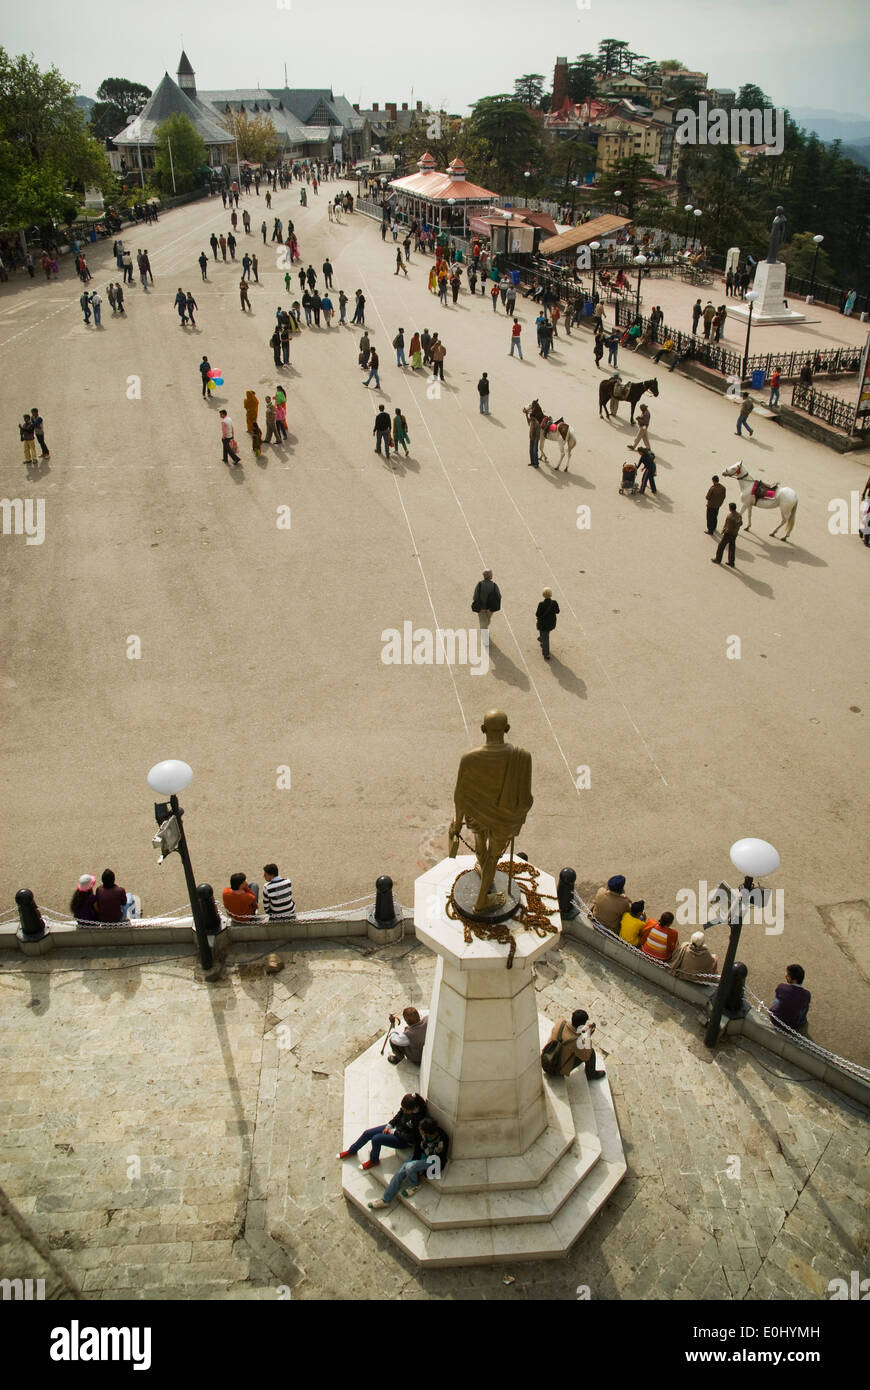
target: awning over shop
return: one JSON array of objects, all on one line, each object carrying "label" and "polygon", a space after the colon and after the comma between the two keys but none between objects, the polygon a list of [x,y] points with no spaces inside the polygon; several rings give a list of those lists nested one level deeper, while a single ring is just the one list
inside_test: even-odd
[{"label": "awning over shop", "polygon": [[630,225],[631,219],[614,215],[606,214],[574,227],[559,235],[543,241],[539,248],[540,253],[546,256],[555,256],[595,240],[599,241]]}]

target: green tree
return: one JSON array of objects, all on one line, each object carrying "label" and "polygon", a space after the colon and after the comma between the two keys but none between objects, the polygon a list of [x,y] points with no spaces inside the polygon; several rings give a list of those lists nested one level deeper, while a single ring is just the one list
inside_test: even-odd
[{"label": "green tree", "polygon": [[610,38],[602,40],[599,44],[598,59],[599,69],[603,76],[607,77],[623,70],[622,64],[624,60],[623,55],[630,50],[628,42]]},{"label": "green tree", "polygon": [[[810,278],[816,254],[816,244],[813,239],[815,233],[808,231],[794,234],[791,239],[781,250],[780,257],[789,268],[792,274],[799,277]],[[819,245],[815,276],[817,283],[831,283],[835,278],[834,268],[824,248]]]},{"label": "green tree", "polygon": [[134,117],[140,114],[152,92],[147,86],[121,78],[106,78],[97,90],[97,102],[91,111],[90,124],[93,135],[100,140],[111,139],[122,131]]},{"label": "green tree", "polygon": [[601,177],[600,188],[606,201],[616,201],[614,195],[616,190],[620,191],[618,202],[621,214],[634,219],[636,209],[645,195],[640,180],[655,177],[652,166],[639,155],[633,154],[617,160],[609,171]]},{"label": "green tree", "polygon": [[223,124],[237,142],[240,158],[247,159],[254,163],[265,163],[278,154],[280,147],[279,135],[270,116],[262,113],[252,116],[244,112],[226,112],[223,118]]},{"label": "green tree", "polygon": [[205,143],[186,116],[176,113],[160,124],[156,132],[155,176],[157,184],[164,193],[173,192],[173,173],[175,189],[179,193],[188,191],[198,186],[197,170],[208,161]]},{"label": "green tree", "polygon": [[523,172],[538,162],[541,149],[541,138],[538,123],[527,107],[507,93],[484,98],[475,103],[466,126],[469,135],[480,142],[480,148],[489,176],[497,180],[507,189],[516,189],[521,185]]},{"label": "green tree", "polygon": [[522,102],[527,108],[540,109],[544,93],[544,78],[542,74],[533,73],[524,75],[516,80],[514,86],[514,95],[516,100]]},{"label": "green tree", "polygon": [[13,58],[0,47],[0,223],[6,227],[25,226],[62,217],[71,200],[79,203],[86,186],[94,185],[109,192],[116,184],[105,153],[89,134],[82,113],[73,100],[76,90],[54,67],[42,72],[33,60],[23,55]]},{"label": "green tree", "polygon": [[744,110],[761,109],[772,105],[766,94],[755,84],[747,83],[740,88],[735,99],[735,106]]}]

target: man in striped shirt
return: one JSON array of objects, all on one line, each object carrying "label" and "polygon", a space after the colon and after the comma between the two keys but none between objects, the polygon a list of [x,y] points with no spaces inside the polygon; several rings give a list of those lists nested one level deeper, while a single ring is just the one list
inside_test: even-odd
[{"label": "man in striped shirt", "polygon": [[294,920],[296,915],[295,903],[293,899],[291,882],[287,878],[280,876],[275,862],[264,865],[263,907],[270,920]]}]

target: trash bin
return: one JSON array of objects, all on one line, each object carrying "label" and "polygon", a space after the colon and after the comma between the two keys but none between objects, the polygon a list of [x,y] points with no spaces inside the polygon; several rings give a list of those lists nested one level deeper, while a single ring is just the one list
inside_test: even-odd
[{"label": "trash bin", "polygon": [[762,369],[753,370],[752,377],[752,388],[755,390],[759,390],[763,388],[765,383],[766,375],[765,371]]},{"label": "trash bin", "polygon": [[510,276],[513,284],[515,287],[519,287],[520,281],[520,271],[516,270],[510,271]]},{"label": "trash bin", "polygon": [[594,303],[590,300],[584,300],[583,313],[585,317],[591,317],[594,312]]}]

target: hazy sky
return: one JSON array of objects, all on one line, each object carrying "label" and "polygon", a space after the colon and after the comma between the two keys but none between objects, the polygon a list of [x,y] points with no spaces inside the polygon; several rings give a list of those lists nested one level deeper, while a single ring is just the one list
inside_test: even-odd
[{"label": "hazy sky", "polygon": [[202,88],[281,85],[286,61],[290,86],[328,87],[361,105],[418,100],[461,112],[477,97],[511,89],[515,77],[533,70],[551,77],[554,57],[595,50],[602,37],[626,39],[635,50],[656,58],[678,58],[690,68],[709,72],[710,85],[736,88],[750,80],[765,90],[775,105],[821,108],[870,116],[867,70],[870,57],[870,4],[865,0],[642,0],[578,0],[512,0],[485,6],[458,0],[423,5],[401,0],[270,0],[147,0],[134,6],[127,0],[77,0],[73,5],[52,0],[33,0],[15,7],[5,6],[1,43],[11,53],[32,52],[41,66],[55,65],[91,97],[104,76],[123,76],[155,87],[167,68],[174,77],[183,44]]}]

